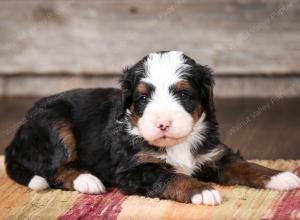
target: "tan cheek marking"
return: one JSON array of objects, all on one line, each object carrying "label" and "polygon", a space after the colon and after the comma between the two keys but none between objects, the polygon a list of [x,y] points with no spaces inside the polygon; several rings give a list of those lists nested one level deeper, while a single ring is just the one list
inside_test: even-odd
[{"label": "tan cheek marking", "polygon": [[130,118],[131,116],[131,122],[132,126],[137,126],[139,118],[134,112],[134,108],[133,104],[132,104],[129,110],[130,110],[131,114]]},{"label": "tan cheek marking", "polygon": [[195,124],[200,118],[203,112],[203,110],[201,106],[199,104],[195,109],[193,113],[192,114],[193,120]]},{"label": "tan cheek marking", "polygon": [[172,199],[177,201],[186,203],[190,202],[192,195],[205,189],[209,188],[207,185],[189,176],[183,175],[179,175],[173,180],[169,183],[166,189],[163,193],[163,197],[167,199]]},{"label": "tan cheek marking", "polygon": [[[182,80],[175,84],[175,89],[176,91],[180,91],[186,89],[191,88],[188,82],[184,80]],[[194,118],[194,123],[198,121],[200,118],[203,112],[202,107],[199,105],[198,105],[192,114],[193,120]]]},{"label": "tan cheek marking", "polygon": [[62,120],[58,122],[57,121],[56,125],[58,133],[59,138],[67,150],[68,154],[68,158],[67,161],[64,162],[67,163],[76,159],[77,159],[76,146],[76,140],[73,132],[71,123]]}]

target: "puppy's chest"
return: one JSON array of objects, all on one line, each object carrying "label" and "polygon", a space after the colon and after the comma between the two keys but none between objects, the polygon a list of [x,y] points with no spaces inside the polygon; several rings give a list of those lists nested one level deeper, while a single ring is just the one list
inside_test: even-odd
[{"label": "puppy's chest", "polygon": [[215,161],[222,152],[218,149],[214,149],[207,152],[208,153],[194,155],[191,148],[186,146],[187,145],[179,145],[169,148],[167,148],[165,153],[159,156],[159,158],[165,160],[166,163],[169,164],[174,167],[177,173],[181,173],[187,175],[191,175],[197,170],[201,169],[201,167],[207,164],[207,163]]},{"label": "puppy's chest", "polygon": [[164,154],[164,158],[166,163],[169,164],[175,168],[176,172],[181,173],[188,175],[191,175],[193,172],[197,167],[196,159],[194,155],[191,152],[190,148],[186,148],[183,146],[177,146],[172,148],[166,149],[166,153]]}]

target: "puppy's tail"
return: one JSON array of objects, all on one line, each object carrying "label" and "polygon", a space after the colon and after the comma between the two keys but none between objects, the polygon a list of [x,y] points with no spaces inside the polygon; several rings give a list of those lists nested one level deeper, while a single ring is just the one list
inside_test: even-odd
[{"label": "puppy's tail", "polygon": [[12,150],[11,148],[7,148],[5,153],[6,155],[5,161],[6,165],[6,171],[7,175],[15,181],[32,189],[36,191],[40,191],[45,189],[49,187],[48,183],[46,179],[40,176],[36,175],[34,175],[32,171],[21,164],[18,163],[13,157]]}]

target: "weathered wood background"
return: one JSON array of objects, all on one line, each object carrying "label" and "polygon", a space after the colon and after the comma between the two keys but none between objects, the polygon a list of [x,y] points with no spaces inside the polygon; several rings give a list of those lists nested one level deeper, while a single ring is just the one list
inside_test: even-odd
[{"label": "weathered wood background", "polygon": [[[132,64],[138,59],[150,52],[164,50],[180,50],[197,59],[200,63],[209,65],[214,69],[217,76],[217,94],[236,94],[236,89],[241,90],[242,94],[254,95],[258,92],[253,89],[253,85],[257,85],[259,91],[266,95],[274,94],[274,85],[273,78],[267,78],[261,79],[260,76],[278,76],[275,81],[291,95],[300,94],[300,89],[293,87],[291,83],[299,82],[300,68],[300,0],[151,0],[104,0],[100,1],[92,0],[0,0],[0,94],[8,95],[37,94],[47,94],[57,90],[63,90],[76,85],[83,86],[92,81],[90,75],[106,75],[105,79],[91,85],[117,85],[112,82],[124,66]],[[54,81],[67,77],[65,81],[59,84],[69,84],[61,88]],[[67,78],[68,75],[88,76],[88,78]],[[53,78],[56,73],[60,78]],[[224,87],[219,84],[225,81]],[[230,91],[229,85],[235,89]],[[44,74],[47,78],[40,78]]]}]

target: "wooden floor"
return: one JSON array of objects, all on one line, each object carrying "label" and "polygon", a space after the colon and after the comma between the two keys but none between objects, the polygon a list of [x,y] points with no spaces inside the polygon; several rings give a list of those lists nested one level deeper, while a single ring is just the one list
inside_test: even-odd
[{"label": "wooden floor", "polygon": [[[241,151],[245,158],[250,159],[276,159],[280,158],[287,159],[300,159],[300,98],[280,99],[265,99],[249,98],[238,99],[216,99],[217,115],[219,121],[222,140],[229,146]],[[12,138],[17,127],[21,124],[24,114],[37,98],[0,98],[0,154],[4,153],[4,149]]]}]

